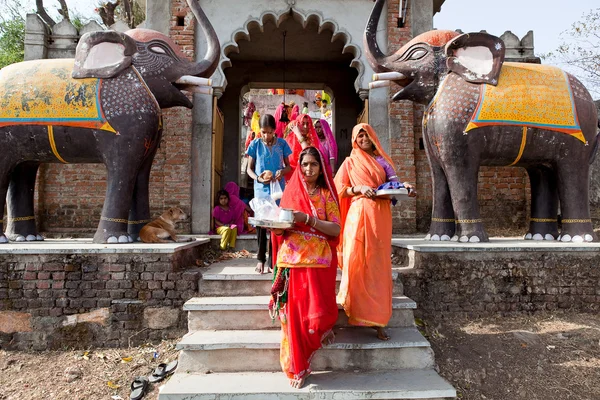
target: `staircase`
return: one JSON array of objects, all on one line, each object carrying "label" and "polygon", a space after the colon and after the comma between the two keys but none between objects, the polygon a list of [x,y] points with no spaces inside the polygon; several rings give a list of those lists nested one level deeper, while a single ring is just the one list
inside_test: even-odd
[{"label": "staircase", "polygon": [[199,294],[206,297],[192,298],[183,307],[187,311],[189,332],[177,346],[181,350],[177,372],[161,390],[158,400],[253,399],[257,400],[282,399],[429,399],[455,398],[455,389],[434,371],[434,355],[428,342],[414,326],[413,310],[417,306],[412,300],[402,295],[402,286],[396,283],[393,301],[393,314],[387,330],[391,337],[389,341],[377,340],[374,329],[349,327],[346,316],[341,306],[335,330],[336,336],[335,343],[317,351],[311,363],[313,372],[302,389],[292,389],[279,364],[280,327],[278,321],[272,323],[267,310],[272,274],[261,275],[254,272],[255,259],[240,259],[214,264],[205,270],[199,283]]}]

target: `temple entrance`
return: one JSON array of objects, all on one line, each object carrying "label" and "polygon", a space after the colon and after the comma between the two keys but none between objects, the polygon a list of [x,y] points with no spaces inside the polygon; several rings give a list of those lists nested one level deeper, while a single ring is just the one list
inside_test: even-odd
[{"label": "temple entrance", "polygon": [[[292,99],[302,110],[304,101],[308,103],[311,116],[318,117],[315,93],[325,93],[330,96],[331,126],[338,145],[338,157],[341,162],[349,153],[351,131],[364,109],[364,104],[357,92],[357,81],[360,65],[356,63],[357,49],[347,44],[347,38],[342,35],[334,35],[334,27],[322,25],[318,16],[310,16],[304,21],[292,12],[282,15],[278,25],[275,19],[265,18],[263,25],[252,23],[247,25],[248,34],[236,41],[238,49],[225,50],[231,67],[224,69],[227,86],[217,105],[225,114],[222,182],[234,181],[242,184],[241,161],[247,129],[244,123],[244,106],[250,101],[254,102],[261,113],[275,114],[277,106],[284,100],[288,104]],[[285,63],[283,48],[285,31]]]}]

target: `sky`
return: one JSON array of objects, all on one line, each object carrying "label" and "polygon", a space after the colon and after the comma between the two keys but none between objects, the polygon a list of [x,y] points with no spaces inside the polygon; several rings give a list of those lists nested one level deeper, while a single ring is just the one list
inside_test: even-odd
[{"label": "sky", "polygon": [[460,29],[464,32],[477,32],[484,30],[491,34],[498,36],[509,30],[521,39],[531,29],[534,33],[534,51],[536,55],[547,53],[556,49],[562,41],[560,37],[561,32],[568,30],[574,22],[581,20],[582,15],[596,8],[600,8],[600,0],[506,0],[496,1],[484,0],[445,0],[440,12],[434,16],[434,27],[438,29]]}]

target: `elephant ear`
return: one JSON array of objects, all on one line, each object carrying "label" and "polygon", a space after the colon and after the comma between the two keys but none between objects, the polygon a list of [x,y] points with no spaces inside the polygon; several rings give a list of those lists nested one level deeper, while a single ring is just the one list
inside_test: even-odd
[{"label": "elephant ear", "polygon": [[132,56],[137,50],[136,40],[122,33],[114,31],[96,31],[87,33],[81,37],[76,49],[75,61],[72,76],[74,78],[110,78],[116,76],[122,71],[130,66],[132,62]]},{"label": "elephant ear", "polygon": [[469,33],[460,35],[448,42],[445,47],[445,51],[447,56],[447,65],[449,70],[458,74],[463,77],[466,81],[474,83],[486,83],[496,86],[505,55],[505,49],[504,42],[499,38],[486,33]]}]

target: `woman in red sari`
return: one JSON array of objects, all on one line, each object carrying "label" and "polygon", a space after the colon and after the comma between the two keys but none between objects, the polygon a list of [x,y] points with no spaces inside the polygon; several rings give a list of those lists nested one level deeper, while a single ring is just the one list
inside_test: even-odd
[{"label": "woman in red sari", "polygon": [[340,231],[338,198],[330,171],[324,162],[324,158],[316,148],[308,147],[300,153],[298,165],[292,178],[286,187],[281,202],[281,207],[293,209],[295,226],[287,230],[275,230],[275,234],[281,239],[275,249],[277,262],[271,296],[270,312],[273,318],[278,314],[281,321],[282,335],[280,358],[282,368],[290,380],[291,387],[301,388],[307,376],[311,373],[310,362],[313,355],[322,345],[331,343],[333,339],[332,329],[337,319],[338,313],[335,292],[335,285],[337,266],[336,248]]},{"label": "woman in red sari", "polygon": [[292,171],[285,176],[286,180],[290,180],[298,164],[298,158],[301,151],[306,148],[311,146],[315,147],[321,151],[320,142],[313,125],[312,120],[308,114],[300,114],[297,118],[289,123],[285,133],[284,138],[292,150],[292,153],[289,158]]}]

